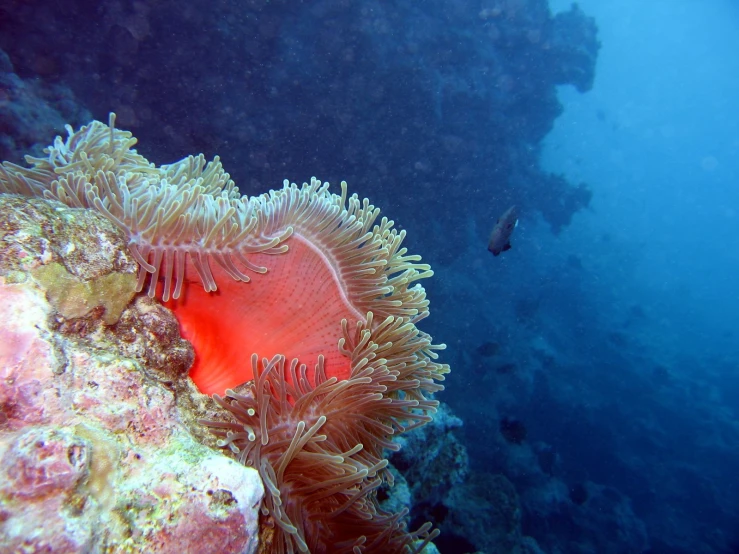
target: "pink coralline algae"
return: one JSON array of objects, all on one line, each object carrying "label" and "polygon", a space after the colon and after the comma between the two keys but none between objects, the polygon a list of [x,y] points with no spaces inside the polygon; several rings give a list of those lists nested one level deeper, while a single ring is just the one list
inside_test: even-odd
[{"label": "pink coralline algae", "polygon": [[[0,195],[0,552],[253,553],[257,546],[258,511],[264,489],[256,471],[241,465],[203,444],[194,421],[204,415],[205,400],[189,385],[185,373],[193,355],[187,344],[179,337],[174,319],[165,309],[146,298],[133,299],[136,268],[116,230],[95,214],[50,202]],[[111,298],[127,298],[126,302],[111,302]]]}]

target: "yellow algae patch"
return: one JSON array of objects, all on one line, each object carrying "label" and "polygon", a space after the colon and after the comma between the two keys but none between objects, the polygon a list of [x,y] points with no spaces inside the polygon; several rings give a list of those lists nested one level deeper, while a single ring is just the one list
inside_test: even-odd
[{"label": "yellow algae patch", "polygon": [[83,317],[99,306],[104,307],[105,312],[102,318],[105,324],[111,325],[117,322],[123,310],[131,300],[135,294],[137,279],[136,274],[118,273],[113,273],[88,281],[82,281],[68,272],[62,264],[56,263],[52,263],[33,269],[30,275],[46,290],[48,299],[61,315],[68,319]]}]

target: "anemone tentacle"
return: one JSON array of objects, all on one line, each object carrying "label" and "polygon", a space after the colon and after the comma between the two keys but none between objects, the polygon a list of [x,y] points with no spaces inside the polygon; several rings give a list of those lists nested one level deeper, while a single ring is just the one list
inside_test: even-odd
[{"label": "anemone tentacle", "polygon": [[[271,550],[277,554],[299,552],[399,552],[409,549],[417,538],[430,539],[437,535],[426,524],[415,534],[407,533],[401,521],[402,514],[389,514],[377,508],[376,489],[384,481],[393,482],[381,450],[387,447],[398,449],[388,438],[403,427],[403,421],[423,422],[434,407],[403,399],[401,395],[388,397],[379,392],[398,377],[387,365],[387,360],[374,355],[381,346],[374,341],[370,330],[361,329],[358,343],[346,337],[355,364],[350,379],[342,381],[326,377],[320,362],[315,370],[316,386],[296,377],[307,372],[295,359],[288,364],[283,356],[260,360],[255,354],[250,359],[255,378],[242,392],[228,391],[224,397],[214,395],[215,402],[233,415],[234,422],[203,421],[222,441],[222,446],[231,448],[242,462],[258,469],[266,487],[265,509],[279,529]],[[390,322],[376,339],[396,338],[407,352],[421,352],[414,343],[414,332],[401,320]],[[440,366],[418,368],[419,373],[438,377],[448,368]],[[360,520],[362,532],[360,536],[347,536],[347,529],[355,529]]]},{"label": "anemone tentacle", "polygon": [[[423,545],[438,534],[427,525],[409,534],[403,522],[407,512],[392,515],[378,508],[377,489],[383,482],[393,483],[383,451],[399,449],[393,436],[429,422],[439,403],[433,398],[450,367],[436,361],[443,348],[415,326],[430,313],[425,291],[418,281],[433,275],[430,267],[402,246],[406,236],[368,200],[349,193],[343,181],[340,194],[330,192],[329,185],[314,178],[300,186],[285,180],[282,188],[253,197],[242,196],[217,157],[208,163],[201,154],[158,167],[136,152],[132,133],[115,128],[115,113],[106,124],[96,121],[75,131],[67,125],[68,138],[57,137],[42,157],[27,157],[28,168],[5,162],[0,165],[0,191],[56,199],[71,207],[98,210],[126,235],[130,252],[140,266],[137,289],[165,301],[179,319],[182,334],[194,344],[197,358],[189,374],[201,391],[210,392],[231,420],[203,422],[240,461],[258,470],[268,491],[263,508],[275,527],[271,552],[399,552],[412,549],[417,539]],[[251,280],[270,271],[270,277]],[[230,332],[235,340],[223,341]]]}]

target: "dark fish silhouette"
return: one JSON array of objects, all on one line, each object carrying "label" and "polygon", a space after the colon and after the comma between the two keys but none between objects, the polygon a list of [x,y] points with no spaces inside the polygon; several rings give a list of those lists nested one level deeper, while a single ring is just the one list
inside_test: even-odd
[{"label": "dark fish silhouette", "polygon": [[482,344],[476,349],[477,353],[484,357],[490,357],[496,355],[499,350],[500,346],[497,342],[486,341]]},{"label": "dark fish silhouette", "polygon": [[518,222],[518,217],[516,211],[515,206],[511,206],[498,220],[491,233],[488,246],[488,250],[493,253],[494,256],[498,256],[502,252],[511,249],[510,237]]}]

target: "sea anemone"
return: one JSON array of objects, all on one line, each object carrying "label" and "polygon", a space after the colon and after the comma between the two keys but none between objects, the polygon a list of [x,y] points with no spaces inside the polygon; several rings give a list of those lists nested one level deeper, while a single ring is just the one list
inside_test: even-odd
[{"label": "sea anemone", "polygon": [[[113,113],[107,125],[96,121],[54,142],[43,158],[27,157],[30,169],[5,162],[0,168],[0,191],[54,198],[70,206],[94,209],[105,215],[125,233],[139,266],[138,290],[161,298],[177,315],[183,334],[195,347],[197,361],[189,373],[201,391],[212,395],[232,420],[204,422],[242,462],[258,469],[268,491],[263,510],[273,532],[265,534],[273,552],[399,552],[436,535],[425,526],[415,533],[405,532],[401,514],[387,514],[377,506],[376,489],[384,481],[392,482],[382,450],[398,448],[391,436],[429,421],[438,403],[427,396],[439,390],[448,366],[436,362],[438,346],[415,325],[428,314],[428,301],[418,280],[433,273],[402,246],[404,235],[367,200],[348,196],[344,182],[339,196],[315,178],[299,187],[286,181],[282,189],[254,197],[241,196],[217,158],[207,164],[201,154],[157,168],[131,148],[137,142],[128,132],[115,129]],[[269,274],[247,285],[253,275]]]}]

